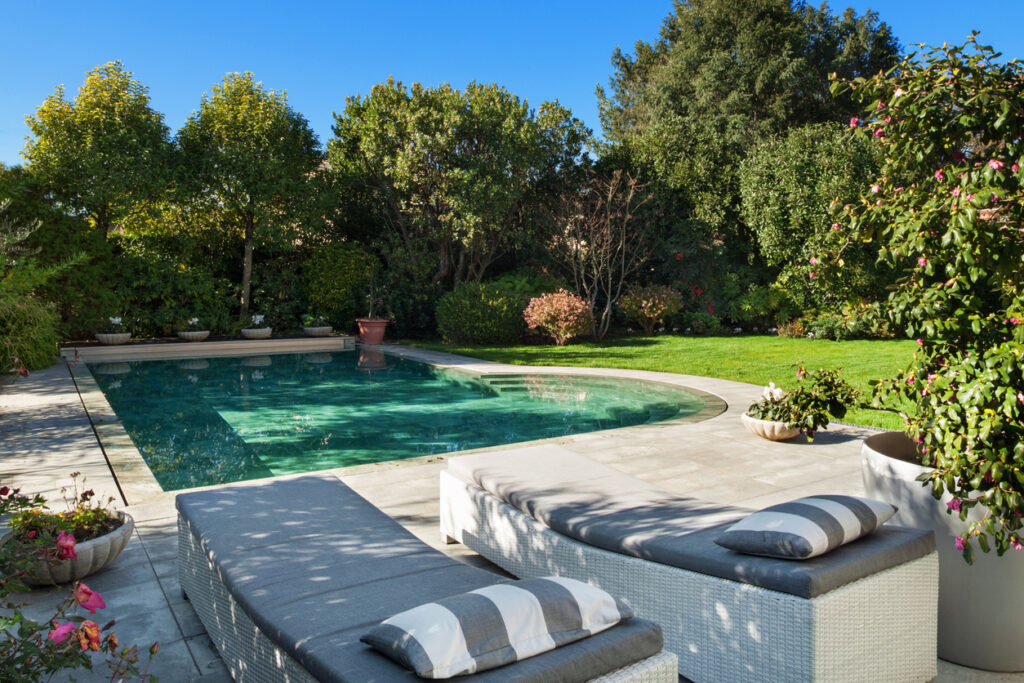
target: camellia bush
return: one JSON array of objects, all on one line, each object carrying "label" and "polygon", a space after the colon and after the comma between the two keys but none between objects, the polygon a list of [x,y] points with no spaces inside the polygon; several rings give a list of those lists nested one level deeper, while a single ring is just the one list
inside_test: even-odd
[{"label": "camellia bush", "polygon": [[670,287],[661,285],[650,285],[645,287],[632,289],[622,296],[619,302],[619,308],[627,320],[639,324],[647,336],[653,334],[655,327],[663,323],[665,319],[678,314],[682,307],[683,303],[682,295],[676,290]]},{"label": "camellia bush", "polygon": [[[918,444],[921,463],[934,469],[923,478],[937,498],[950,493],[949,511],[966,521],[971,510],[981,508],[981,521],[971,521],[956,543],[971,563],[975,541],[982,551],[1024,548],[1024,246],[1024,159],[1024,66],[1019,61],[1003,62],[993,48],[976,45],[973,36],[965,45],[929,49],[906,58],[896,69],[870,78],[833,84],[835,93],[848,92],[866,105],[866,113],[849,121],[855,134],[869,136],[882,146],[885,158],[879,176],[858,203],[838,209],[860,240],[875,240],[880,246],[880,258],[905,273],[891,293],[887,306],[892,327],[917,338],[919,346],[907,370],[876,385],[874,405],[902,412],[908,436]],[[840,257],[832,259],[831,267],[841,267]]]},{"label": "camellia bush", "polygon": [[522,314],[529,329],[540,329],[554,339],[557,346],[565,345],[568,340],[592,331],[594,323],[593,313],[586,300],[564,289],[557,292],[548,294],[532,299]]}]

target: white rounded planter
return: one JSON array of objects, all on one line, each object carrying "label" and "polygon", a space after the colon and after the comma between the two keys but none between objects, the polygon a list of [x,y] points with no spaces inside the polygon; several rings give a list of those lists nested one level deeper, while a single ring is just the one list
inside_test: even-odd
[{"label": "white rounded planter", "polygon": [[242,336],[247,339],[266,339],[271,337],[271,327],[265,327],[263,328],[250,328],[242,329],[241,332]]},{"label": "white rounded planter", "polygon": [[204,340],[209,336],[210,332],[209,330],[194,331],[192,330],[177,331],[177,336],[187,342],[200,342]]},{"label": "white rounded planter", "polygon": [[330,336],[333,329],[331,326],[316,326],[314,327],[304,327],[303,329],[305,336],[314,337],[325,337]]},{"label": "white rounded planter", "polygon": [[790,439],[800,434],[800,428],[789,428],[786,423],[777,421],[771,421],[754,418],[745,413],[741,414],[741,420],[744,426],[752,433],[762,438],[773,441],[778,441]]},{"label": "white rounded planter", "polygon": [[95,336],[100,343],[106,345],[118,345],[126,343],[131,337],[131,333],[127,332],[122,332],[118,333],[97,333]]},{"label": "white rounded planter", "polygon": [[[862,448],[862,471],[866,494],[870,497],[887,501],[900,508],[890,523],[928,529],[935,531],[939,557],[939,584],[938,654],[940,658],[969,667],[1004,672],[1024,671],[1024,552],[1009,550],[1003,557],[976,549],[974,565],[968,565],[954,545],[954,539],[968,527],[956,514],[946,514],[946,503],[952,499],[947,492],[940,501],[932,497],[930,487],[924,487],[917,477],[930,470],[914,462],[915,446],[902,432],[887,432],[868,437]],[[971,511],[969,520],[981,519],[983,512],[977,507]]]},{"label": "white rounded planter", "polygon": [[108,534],[84,542],[76,543],[75,548],[77,559],[67,559],[52,567],[40,567],[27,574],[25,578],[27,585],[46,585],[63,584],[80,580],[103,569],[113,562],[126,546],[131,537],[134,526],[132,516],[122,511],[117,511],[116,515],[123,520],[122,525]]}]

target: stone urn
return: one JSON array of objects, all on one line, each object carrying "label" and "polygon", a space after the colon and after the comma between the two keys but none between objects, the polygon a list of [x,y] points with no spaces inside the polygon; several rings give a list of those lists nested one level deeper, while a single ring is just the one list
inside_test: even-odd
[{"label": "stone urn", "polygon": [[117,333],[97,333],[95,336],[100,343],[104,345],[118,345],[126,343],[131,337],[131,332],[119,332]]},{"label": "stone urn", "polygon": [[[900,508],[890,523],[903,526],[931,529],[935,532],[939,559],[938,655],[942,659],[973,668],[1005,672],[1024,672],[1024,573],[1024,551],[1009,551],[1000,558],[994,552],[984,553],[977,549],[974,564],[968,565],[954,545],[954,539],[968,527],[957,515],[945,513],[951,497],[947,492],[939,501],[932,497],[930,486],[926,487],[916,478],[931,470],[917,463],[915,445],[901,432],[886,432],[870,436],[862,447],[862,475],[867,496],[887,501]],[[968,521],[981,520],[983,513],[977,506],[969,514]]]},{"label": "stone urn", "polygon": [[133,518],[126,512],[116,511],[116,516],[123,520],[122,525],[103,536],[75,544],[77,559],[67,559],[52,567],[40,566],[26,575],[25,580],[28,585],[46,585],[63,584],[80,580],[103,569],[112,563],[124,549],[131,537],[134,526]]},{"label": "stone urn", "polygon": [[790,439],[800,434],[800,428],[789,428],[785,422],[764,420],[752,417],[745,413],[741,414],[741,420],[744,426],[752,433],[762,438],[773,441],[778,441]]},{"label": "stone urn", "polygon": [[388,319],[366,318],[356,318],[359,332],[359,338],[361,343],[374,345],[382,343],[387,325],[390,321]]},{"label": "stone urn", "polygon": [[241,330],[242,336],[247,339],[266,339],[271,337],[271,327],[263,327],[261,328],[246,328]]},{"label": "stone urn", "polygon": [[210,332],[209,330],[185,330],[176,332],[178,337],[187,342],[200,342],[204,340],[209,336]]},{"label": "stone urn", "polygon": [[331,335],[333,328],[332,326],[312,326],[310,327],[304,327],[303,330],[305,336],[312,337],[326,337]]}]

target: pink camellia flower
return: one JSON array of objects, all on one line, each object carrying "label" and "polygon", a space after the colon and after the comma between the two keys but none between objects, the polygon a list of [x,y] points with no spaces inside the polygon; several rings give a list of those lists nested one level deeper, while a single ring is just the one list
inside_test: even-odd
[{"label": "pink camellia flower", "polygon": [[881,128],[876,128],[873,133],[874,137],[879,138],[884,136],[885,134],[884,130]]},{"label": "pink camellia flower", "polygon": [[810,272],[809,275],[809,279],[814,279],[816,278],[816,274],[814,272]]},{"label": "pink camellia flower", "polygon": [[955,197],[959,197],[961,193],[961,192],[960,188],[955,188],[952,192],[952,196]]},{"label": "pink camellia flower", "polygon": [[915,340],[918,345],[923,345],[923,340],[920,338],[919,338]]},{"label": "pink camellia flower", "polygon": [[879,102],[877,106],[877,110],[882,110],[886,108],[886,104],[883,102]]},{"label": "pink camellia flower", "polygon": [[995,159],[990,159],[988,162],[988,166],[994,170],[1000,170],[1004,168],[1004,164],[1002,161]]},{"label": "pink camellia flower", "polygon": [[875,193],[876,194],[880,192],[880,186],[877,184],[873,185],[872,185],[870,189],[871,193]]},{"label": "pink camellia flower", "polygon": [[1016,325],[1021,323],[1021,319],[1020,319],[1016,317],[1011,317],[1006,320],[1010,323]]},{"label": "pink camellia flower", "polygon": [[53,624],[54,628],[49,631],[47,638],[57,645],[59,645],[65,642],[75,630],[75,625],[70,622],[58,625],[58,622],[54,621]]},{"label": "pink camellia flower", "polygon": [[957,550],[961,552],[964,550],[965,545],[963,539],[960,537],[956,537],[954,542]]},{"label": "pink camellia flower", "polygon": [[890,124],[892,121],[893,120],[891,116],[887,116],[886,118],[885,116],[884,123],[886,124]]},{"label": "pink camellia flower", "polygon": [[1019,170],[1019,165],[1017,164],[1013,164],[1011,167],[1011,171],[1015,173]]},{"label": "pink camellia flower", "polygon": [[906,381],[907,384],[913,384],[914,382],[914,378],[912,377],[908,377]]},{"label": "pink camellia flower", "polygon": [[1018,392],[1017,397],[1019,402],[1023,405],[1024,405],[1024,392]]},{"label": "pink camellia flower", "polygon": [[851,117],[849,124],[850,128],[857,128],[861,120],[857,117]]},{"label": "pink camellia flower", "polygon": [[82,607],[88,610],[91,614],[95,613],[97,609],[104,609],[106,606],[105,601],[99,593],[92,590],[83,583],[79,583],[73,591],[73,595],[77,603]]},{"label": "pink camellia flower", "polygon": [[966,197],[966,198],[968,201],[972,200],[975,196],[975,194],[973,193],[969,193]]},{"label": "pink camellia flower", "polygon": [[883,200],[879,199],[877,200],[876,201],[876,206],[880,206],[882,205],[882,201]]},{"label": "pink camellia flower", "polygon": [[842,228],[840,224],[838,223],[833,223],[831,226],[831,230],[834,231],[840,231]]},{"label": "pink camellia flower", "polygon": [[904,191],[905,188],[902,186],[900,186],[896,188],[895,189],[896,192],[900,192]]},{"label": "pink camellia flower", "polygon": [[935,171],[934,176],[936,180],[941,181],[944,179],[944,174],[942,169],[940,169]]},{"label": "pink camellia flower", "polygon": [[947,509],[957,512],[961,511],[962,505],[962,501],[957,498],[953,498],[951,501],[947,502]]},{"label": "pink camellia flower", "polygon": [[922,256],[917,259],[917,262],[919,266],[925,266],[927,262],[926,258]]},{"label": "pink camellia flower", "polygon": [[812,257],[809,259],[809,263],[812,265],[816,265],[818,264],[818,260],[816,257]]},{"label": "pink camellia flower", "polygon": [[75,550],[75,539],[73,535],[62,529],[58,535],[56,542],[58,549],[58,559],[62,560],[69,559],[77,559],[77,554]]},{"label": "pink camellia flower", "polygon": [[1024,547],[1018,539],[1014,537],[1010,542],[1010,546],[1015,550],[1020,550],[1024,549]]}]

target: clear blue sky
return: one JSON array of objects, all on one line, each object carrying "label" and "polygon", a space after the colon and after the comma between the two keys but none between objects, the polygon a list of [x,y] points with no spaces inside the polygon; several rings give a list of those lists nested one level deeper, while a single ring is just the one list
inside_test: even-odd
[{"label": "clear blue sky", "polygon": [[[324,143],[331,136],[332,112],[343,110],[345,96],[364,93],[391,74],[401,81],[462,86],[470,81],[497,82],[534,104],[556,98],[596,131],[600,131],[594,89],[611,75],[609,59],[616,45],[630,50],[637,39],[654,40],[672,0],[524,0],[448,2],[444,0],[283,2],[273,1],[87,2],[0,0],[0,162],[16,164],[28,130],[24,120],[61,83],[72,98],[89,68],[118,58],[149,88],[153,106],[164,114],[173,132],[198,105],[201,96],[228,71],[252,71],[267,87],[287,91],[292,106],[306,116]],[[1024,57],[1024,0],[892,0],[852,4],[859,13],[872,6],[890,24],[903,44],[959,42],[973,29],[981,30],[981,39],[1012,57]],[[830,3],[837,13],[847,4]]]}]

